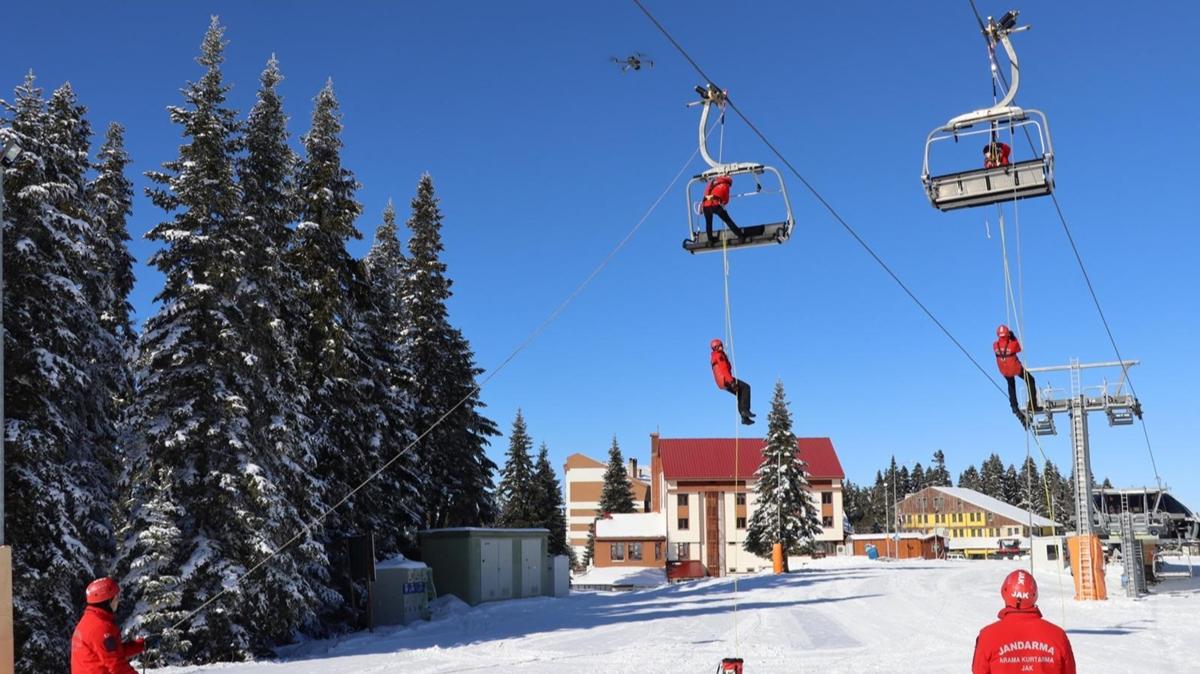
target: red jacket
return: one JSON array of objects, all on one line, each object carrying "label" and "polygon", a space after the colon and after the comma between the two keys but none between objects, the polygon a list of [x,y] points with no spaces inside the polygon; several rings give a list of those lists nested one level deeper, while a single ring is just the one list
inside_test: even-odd
[{"label": "red jacket", "polygon": [[732,183],[732,178],[725,176],[719,176],[709,181],[706,187],[703,203],[704,207],[716,206],[718,205],[723,206],[729,203],[730,197],[730,187]]},{"label": "red jacket", "polygon": [[999,339],[994,342],[993,347],[998,367],[1001,374],[1006,377],[1015,377],[1023,375],[1023,367],[1017,355],[1021,350],[1020,341],[1010,333],[1008,337]]},{"label": "red jacket", "polygon": [[985,156],[985,168],[990,168],[1000,166],[1006,166],[1010,164],[1009,159],[1011,152],[1011,148],[1006,144],[1001,142],[997,142],[999,153],[998,161],[994,160],[989,156]]},{"label": "red jacket", "polygon": [[144,651],[144,642],[140,639],[124,642],[120,641],[120,631],[110,610],[98,606],[88,605],[73,634],[71,642],[71,674],[137,674],[136,670],[127,661]]},{"label": "red jacket", "polygon": [[1075,674],[1076,668],[1072,648],[1064,630],[1042,618],[1040,610],[1036,607],[1026,609],[1002,609],[998,615],[1000,620],[983,628],[978,635],[972,665],[972,674],[1002,674],[1024,672],[1036,674]]},{"label": "red jacket", "polygon": [[733,385],[735,380],[732,374],[732,370],[731,365],[723,350],[717,350],[713,349],[710,360],[716,385],[723,390],[726,390]]}]

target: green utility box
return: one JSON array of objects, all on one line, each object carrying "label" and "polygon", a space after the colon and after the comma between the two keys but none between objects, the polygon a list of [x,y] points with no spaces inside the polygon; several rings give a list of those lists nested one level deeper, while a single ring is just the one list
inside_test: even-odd
[{"label": "green utility box", "polygon": [[472,606],[489,601],[553,595],[551,571],[546,562],[549,531],[545,529],[449,528],[419,531],[422,559],[433,571],[433,580],[439,594],[453,594]]}]

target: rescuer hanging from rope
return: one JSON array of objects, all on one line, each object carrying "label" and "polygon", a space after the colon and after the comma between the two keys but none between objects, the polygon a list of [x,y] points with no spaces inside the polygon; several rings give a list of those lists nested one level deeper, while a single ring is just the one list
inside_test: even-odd
[{"label": "rescuer hanging from rope", "polygon": [[1037,400],[1036,384],[1033,376],[1023,366],[1017,355],[1021,350],[1020,342],[1006,325],[1000,325],[997,329],[997,339],[994,343],[993,347],[999,371],[1006,378],[1010,404],[1013,412],[1021,422],[1023,426],[1028,426],[1028,419],[1022,412],[1017,400],[1015,378],[1020,377],[1025,380],[1029,399],[1029,408],[1032,413],[1040,410]]},{"label": "rescuer hanging from rope", "polygon": [[751,399],[751,387],[746,383],[733,377],[731,364],[724,351],[722,341],[718,339],[713,339],[710,344],[712,351],[710,360],[715,381],[718,387],[736,396],[742,423],[751,426],[754,422],[754,413],[750,411]]},{"label": "rescuer hanging from rope", "polygon": [[713,214],[717,215],[739,239],[745,238],[745,234],[733,221],[724,206],[730,202],[730,190],[733,179],[725,174],[712,179],[707,183],[702,204],[702,210],[705,220],[706,232],[708,241],[711,245],[716,241],[713,231]]}]

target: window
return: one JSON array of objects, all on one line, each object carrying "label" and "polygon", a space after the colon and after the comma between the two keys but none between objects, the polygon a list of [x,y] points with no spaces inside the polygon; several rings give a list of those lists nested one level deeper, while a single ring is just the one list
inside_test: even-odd
[{"label": "window", "polygon": [[638,561],[642,560],[642,543],[638,542],[631,542],[629,545],[629,559],[632,561]]},{"label": "window", "polygon": [[833,516],[822,516],[822,526],[825,528],[832,528],[834,525]]},{"label": "window", "polygon": [[678,560],[686,560],[690,559],[690,543],[684,542],[676,543],[676,556]]},{"label": "window", "polygon": [[736,528],[740,530],[746,528],[746,517],[736,517]]},{"label": "window", "polygon": [[682,493],[677,495],[677,506],[688,507],[688,494]]},{"label": "window", "polygon": [[625,547],[624,543],[612,543],[610,546],[610,556],[613,561],[622,561],[625,557]]},{"label": "window", "polygon": [[1049,561],[1054,561],[1058,559],[1058,547],[1053,544],[1048,544],[1046,547],[1046,559]]},{"label": "window", "polygon": [[654,543],[654,560],[662,560],[662,553],[663,543],[660,541]]},{"label": "window", "polygon": [[821,492],[821,504],[833,504],[833,492]]},{"label": "window", "polygon": [[689,529],[689,518],[678,518],[677,528],[680,530],[685,530]]},{"label": "window", "polygon": [[746,493],[737,493],[735,499],[736,505],[746,505]]}]

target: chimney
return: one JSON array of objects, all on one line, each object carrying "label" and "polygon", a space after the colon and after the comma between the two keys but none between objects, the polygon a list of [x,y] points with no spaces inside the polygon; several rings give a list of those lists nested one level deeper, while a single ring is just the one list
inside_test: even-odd
[{"label": "chimney", "polygon": [[638,466],[636,458],[630,457],[628,461],[628,470],[629,476],[633,479],[638,479]]},{"label": "chimney", "polygon": [[659,512],[662,506],[660,491],[662,478],[661,475],[662,471],[661,458],[659,452],[659,434],[656,432],[650,434],[651,453],[651,477],[650,512]]}]

